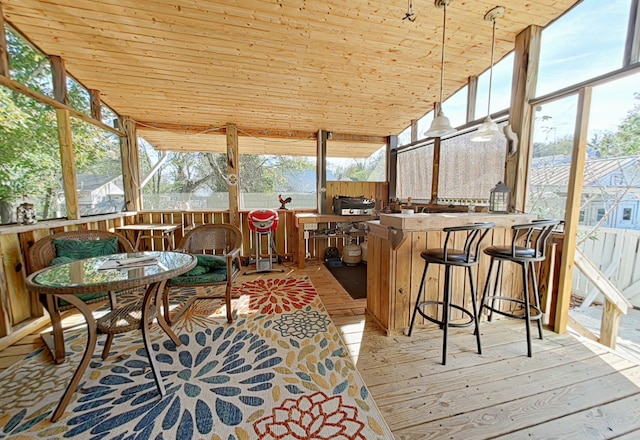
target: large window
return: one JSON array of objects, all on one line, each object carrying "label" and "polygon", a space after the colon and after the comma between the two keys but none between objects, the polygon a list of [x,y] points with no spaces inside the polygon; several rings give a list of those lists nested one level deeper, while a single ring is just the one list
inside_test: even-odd
[{"label": "large window", "polygon": [[[467,118],[468,86],[465,86],[450,97],[445,100],[442,106],[443,113],[449,118],[452,127],[457,127],[467,123]],[[423,138],[422,134],[419,138]],[[428,125],[425,130],[428,129]]]},{"label": "large window", "polygon": [[139,138],[140,166],[143,183],[142,194],[142,207],[146,210],[196,210],[229,209],[229,204],[227,166],[227,154],[219,153],[191,152],[161,152],[155,149],[143,138]]},{"label": "large window", "polygon": [[[64,205],[64,197],[59,199],[58,191],[61,187],[62,178],[55,110],[21,94],[0,86],[0,223],[5,224],[16,222],[16,207],[24,202],[34,204],[38,220],[60,217],[62,215],[56,208],[60,202]],[[13,79],[41,93],[52,96],[51,68],[47,57],[30,46],[11,29],[7,28],[7,45],[11,69],[10,74]]]},{"label": "large window", "polygon": [[124,211],[125,206],[120,143],[119,137],[80,120],[72,119],[72,129],[75,157],[76,180],[78,199],[78,208],[81,216],[96,215]]},{"label": "large window", "polygon": [[536,95],[540,96],[606,73],[622,67],[631,0],[585,0],[542,31],[540,61]]},{"label": "large window", "polygon": [[56,208],[65,203],[64,195],[59,193],[61,186],[62,178],[55,110],[21,94],[13,92],[0,86],[0,216],[2,224],[16,222],[16,207],[23,203],[35,204],[36,216],[38,220],[55,218],[65,216]]},{"label": "large window", "polygon": [[583,188],[581,199],[581,209],[585,211],[585,217],[581,223],[590,231],[600,227],[640,229],[640,221],[634,213],[640,208],[640,73],[608,83],[593,88],[593,92],[587,139],[588,147]]},{"label": "large window", "polygon": [[386,181],[386,145],[356,144],[358,143],[349,144],[342,142],[335,142],[329,141],[327,147],[327,180],[352,181],[382,182]]},{"label": "large window", "polygon": [[[510,107],[512,77],[514,56],[512,51],[500,61],[494,65],[491,95],[491,106],[490,113],[492,114]],[[478,119],[484,118],[487,114],[487,110],[489,86],[489,81],[490,71],[488,70],[478,77],[478,83],[475,113],[475,118]]]},{"label": "large window", "polygon": [[71,107],[78,111],[83,113],[87,115],[91,115],[91,110],[90,97],[89,93],[85,87],[84,87],[71,77],[67,76],[67,92],[69,96],[69,102]]},{"label": "large window", "polygon": [[264,208],[275,209],[281,206],[280,195],[284,201],[291,197],[291,202],[286,203],[285,208],[316,208],[316,158],[308,156],[263,155],[241,154],[239,159],[240,163],[240,207],[244,209],[257,209]]},{"label": "large window", "polygon": [[431,197],[432,183],[433,153],[433,144],[430,143],[425,146],[399,152],[397,156],[397,165],[396,194],[398,198],[405,199],[411,197],[417,200],[425,201],[429,201]]},{"label": "large window", "polygon": [[558,219],[564,219],[567,193],[569,182],[569,174],[574,137],[574,133],[577,110],[577,94],[565,98],[540,105],[536,108],[533,129],[534,130],[527,197],[526,202],[526,212],[538,214],[541,218]]},{"label": "large window", "polygon": [[10,27],[6,27],[7,46],[10,66],[10,74],[11,78],[18,82],[27,86],[32,89],[53,98],[53,91],[51,67],[49,59],[47,56],[36,50],[27,42],[23,39]]},{"label": "large window", "polygon": [[[471,132],[466,134],[443,140],[441,145],[438,190],[438,202],[446,204],[467,204],[486,205],[492,188],[500,181],[504,179],[504,163],[506,147],[506,141],[502,139],[496,142],[472,143],[469,139],[475,133]],[[503,122],[500,127],[504,126]]]}]

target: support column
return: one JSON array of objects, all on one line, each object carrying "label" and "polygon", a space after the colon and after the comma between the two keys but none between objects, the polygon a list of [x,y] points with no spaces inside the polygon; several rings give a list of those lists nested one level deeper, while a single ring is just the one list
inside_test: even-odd
[{"label": "support column", "polygon": [[468,123],[475,120],[475,111],[477,102],[478,80],[478,76],[470,76],[468,79],[467,104],[466,115],[466,122]]},{"label": "support column", "polygon": [[[70,120],[70,110],[57,108],[56,113],[62,174],[63,178],[63,188],[65,196],[65,201],[68,219],[80,219],[78,200],[73,139]],[[52,72],[52,77],[54,100],[68,106],[68,97],[66,81],[66,72],[64,62],[59,56],[50,56]]]},{"label": "support column", "polygon": [[91,89],[93,90],[89,90],[90,99],[91,115],[93,118],[99,121],[102,121],[102,106],[100,92],[99,90],[95,90]]},{"label": "support column", "polygon": [[57,125],[58,131],[63,183],[66,205],[68,219],[80,219],[78,205],[77,186],[75,168],[75,161],[70,120],[70,114],[68,110],[56,109]]},{"label": "support column", "polygon": [[629,18],[628,31],[626,41],[623,66],[628,66],[637,63],[640,59],[640,0],[632,0],[631,5]]},{"label": "support column", "polygon": [[61,57],[53,55],[49,57],[51,63],[54,99],[63,104],[68,106],[69,104],[67,89],[65,64]]},{"label": "support column", "polygon": [[573,271],[580,211],[581,197],[584,179],[584,172],[586,159],[589,113],[591,103],[592,89],[588,87],[580,91],[578,99],[578,110],[574,135],[572,157],[569,180],[572,184],[568,189],[565,217],[564,234],[555,317],[554,331],[558,333],[566,333],[571,295]]},{"label": "support column", "polygon": [[125,135],[120,138],[121,155],[125,202],[125,211],[138,211],[142,209],[141,185],[139,162],[139,149],[137,135],[136,122],[127,116],[122,116],[119,121],[119,125]]},{"label": "support column", "polygon": [[413,119],[412,121],[411,119],[410,138],[410,142],[412,143],[417,141],[419,137],[418,128],[418,120]]},{"label": "support column", "polygon": [[317,187],[316,191],[317,195],[317,209],[320,214],[327,214],[327,203],[326,196],[327,198],[326,181],[326,160],[327,148],[328,132],[322,129],[318,131],[317,140],[317,158],[316,168],[317,178],[316,177]]},{"label": "support column", "polygon": [[530,154],[531,138],[532,109],[528,102],[534,97],[537,83],[541,34],[541,28],[537,26],[530,26],[519,34],[516,38],[510,112],[509,121],[512,129],[517,135],[519,139],[519,148],[512,154],[506,152],[505,177],[504,182],[511,190],[510,211],[524,212],[526,199],[526,187]]},{"label": "support column", "polygon": [[3,7],[0,1],[0,75],[5,76],[8,78],[10,77],[9,63],[8,56],[8,51],[6,42],[5,23],[3,12]]},{"label": "support column", "polygon": [[431,192],[431,196],[430,203],[435,204],[437,203],[439,180],[439,170],[440,156],[441,138],[437,137],[439,138],[434,138],[433,149],[432,179]]},{"label": "support column", "polygon": [[387,145],[387,162],[386,179],[388,183],[388,189],[387,200],[382,200],[382,206],[378,207],[381,209],[389,204],[389,199],[395,199],[397,192],[397,158],[398,138],[396,135],[388,136]]},{"label": "support column", "polygon": [[227,156],[229,202],[230,223],[240,228],[240,221],[239,208],[240,202],[239,179],[239,173],[240,169],[239,164],[238,137],[236,124],[228,123],[226,127]]}]

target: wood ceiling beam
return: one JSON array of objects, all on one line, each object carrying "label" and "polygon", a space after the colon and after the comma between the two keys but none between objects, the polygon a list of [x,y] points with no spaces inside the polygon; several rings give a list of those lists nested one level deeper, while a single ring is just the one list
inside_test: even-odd
[{"label": "wood ceiling beam", "polygon": [[[137,121],[136,126],[138,130],[143,130],[154,129],[179,133],[225,135],[225,127],[188,125],[181,124],[159,123],[141,121]],[[258,138],[317,140],[317,132],[280,129],[245,129],[237,128],[238,136],[248,136]],[[342,141],[385,144],[388,138],[381,136],[370,136],[354,134],[331,132],[331,141]]]},{"label": "wood ceiling beam", "polygon": [[5,23],[2,4],[0,1],[0,76],[4,76],[9,77],[10,70],[9,69],[8,51],[6,42],[7,42],[5,30]]}]

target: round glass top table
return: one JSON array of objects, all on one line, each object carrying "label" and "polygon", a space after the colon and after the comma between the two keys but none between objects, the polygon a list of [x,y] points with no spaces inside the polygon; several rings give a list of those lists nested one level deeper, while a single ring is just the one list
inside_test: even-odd
[{"label": "round glass top table", "polygon": [[[45,295],[53,295],[71,303],[81,312],[87,323],[88,335],[85,353],[50,420],[57,421],[64,412],[90,361],[96,346],[98,331],[96,321],[90,308],[75,295],[98,292],[117,291],[139,287],[146,287],[141,307],[142,313],[140,324],[145,348],[157,387],[161,396],[166,395],[157,363],[153,355],[149,334],[149,330],[152,313],[152,298],[158,305],[167,280],[185,273],[197,265],[197,259],[194,255],[176,252],[143,252],[141,253],[119,254],[96,257],[48,267],[32,274],[26,279],[27,289]],[[157,320],[159,325],[178,346],[181,342],[166,322],[162,314],[158,313]],[[116,309],[108,313],[118,313]]]}]

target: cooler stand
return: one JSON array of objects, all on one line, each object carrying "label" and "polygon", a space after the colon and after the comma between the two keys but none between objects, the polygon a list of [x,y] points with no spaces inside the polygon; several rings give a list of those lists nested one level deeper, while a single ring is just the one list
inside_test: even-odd
[{"label": "cooler stand", "polygon": [[[248,223],[249,227],[254,233],[255,258],[256,268],[255,270],[244,272],[245,276],[247,274],[271,272],[284,272],[284,269],[274,269],[272,265],[273,258],[272,239],[272,232],[277,229],[279,217],[277,211],[265,209],[253,210],[248,213]],[[267,256],[263,256],[263,237],[267,239]]]}]

